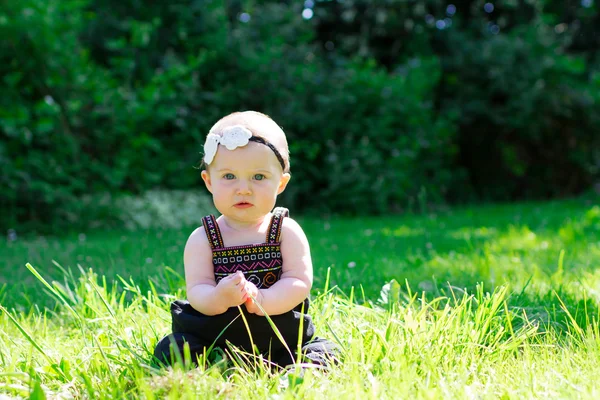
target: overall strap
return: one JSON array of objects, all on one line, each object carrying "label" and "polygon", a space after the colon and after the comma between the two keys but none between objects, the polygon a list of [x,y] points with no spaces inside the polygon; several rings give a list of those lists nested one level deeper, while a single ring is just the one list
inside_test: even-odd
[{"label": "overall strap", "polygon": [[217,222],[214,215],[209,215],[202,218],[203,224],[207,238],[212,249],[218,249],[224,247],[222,236]]},{"label": "overall strap", "polygon": [[280,242],[281,230],[283,218],[289,216],[289,212],[287,208],[282,207],[278,207],[273,210],[272,215],[271,221],[267,232],[266,243],[276,243]]}]

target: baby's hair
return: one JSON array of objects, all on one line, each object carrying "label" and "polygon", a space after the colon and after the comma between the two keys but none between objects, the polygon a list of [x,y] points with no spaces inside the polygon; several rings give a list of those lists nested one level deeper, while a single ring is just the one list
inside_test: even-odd
[{"label": "baby's hair", "polygon": [[[271,118],[267,115],[256,111],[246,111],[242,112],[234,112],[222,118],[214,124],[209,133],[221,135],[224,128],[236,125],[241,125],[251,131],[253,135],[264,140],[276,148],[283,160],[284,165],[283,172],[288,174],[290,171],[289,148],[285,134],[282,128]],[[202,160],[201,168],[206,168],[207,166]]]}]

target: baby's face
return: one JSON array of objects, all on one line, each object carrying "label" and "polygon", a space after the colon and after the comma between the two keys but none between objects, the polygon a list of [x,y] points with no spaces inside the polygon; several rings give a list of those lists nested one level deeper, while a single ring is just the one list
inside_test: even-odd
[{"label": "baby's face", "polygon": [[208,169],[202,172],[202,177],[208,189],[212,193],[214,203],[219,212],[232,221],[242,223],[254,223],[261,219],[273,209],[277,197],[285,188],[290,178],[290,174],[284,174],[281,166],[272,150],[264,144],[249,142],[246,146],[228,150],[225,146],[219,145],[217,152]]}]

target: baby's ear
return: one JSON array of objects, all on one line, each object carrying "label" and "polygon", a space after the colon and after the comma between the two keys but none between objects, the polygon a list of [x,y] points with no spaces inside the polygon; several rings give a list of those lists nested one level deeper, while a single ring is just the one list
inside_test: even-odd
[{"label": "baby's ear", "polygon": [[288,173],[284,173],[281,178],[278,189],[277,193],[278,195],[282,193],[285,189],[291,178],[291,175]]},{"label": "baby's ear", "polygon": [[210,175],[207,170],[203,170],[201,173],[201,176],[205,184],[205,185],[209,191],[210,192],[212,193],[212,187]]}]

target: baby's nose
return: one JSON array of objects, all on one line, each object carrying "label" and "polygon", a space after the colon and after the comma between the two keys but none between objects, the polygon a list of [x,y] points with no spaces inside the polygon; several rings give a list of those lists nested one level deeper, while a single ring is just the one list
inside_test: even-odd
[{"label": "baby's nose", "polygon": [[240,181],[240,183],[238,189],[238,193],[244,194],[248,194],[252,192],[251,191],[250,185],[248,182],[244,181]]}]

